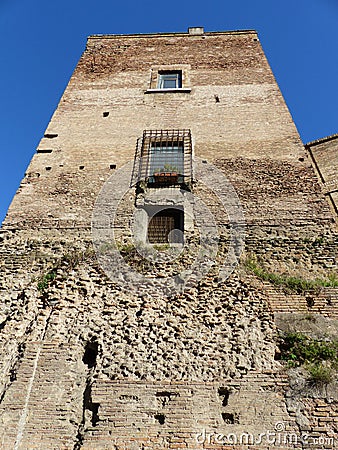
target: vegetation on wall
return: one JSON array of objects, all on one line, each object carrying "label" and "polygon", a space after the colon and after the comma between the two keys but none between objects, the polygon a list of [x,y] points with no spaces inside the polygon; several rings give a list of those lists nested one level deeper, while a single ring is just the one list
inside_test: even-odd
[{"label": "vegetation on wall", "polygon": [[262,280],[267,281],[276,286],[279,286],[288,291],[293,291],[299,293],[307,291],[315,291],[325,287],[338,287],[338,276],[334,273],[328,274],[326,279],[307,280],[303,278],[295,276],[290,276],[267,271],[263,266],[258,263],[255,257],[251,256],[244,261],[244,268],[254,274]]},{"label": "vegetation on wall", "polygon": [[37,287],[40,292],[44,292],[49,286],[51,282],[55,279],[56,275],[56,273],[55,271],[51,271],[47,273],[42,275],[38,280],[37,285]]},{"label": "vegetation on wall", "polygon": [[35,281],[37,282],[37,286],[38,290],[42,293],[46,292],[56,278],[59,270],[64,270],[68,271],[75,268],[79,263],[91,260],[94,256],[94,252],[92,248],[88,248],[84,251],[77,250],[75,249],[65,254],[45,273],[41,274]]},{"label": "vegetation on wall", "polygon": [[326,384],[334,380],[338,367],[338,341],[313,339],[302,333],[296,332],[289,332],[280,335],[280,345],[281,359],[287,362],[288,367],[296,367],[303,366],[307,370],[310,382],[316,384]]}]

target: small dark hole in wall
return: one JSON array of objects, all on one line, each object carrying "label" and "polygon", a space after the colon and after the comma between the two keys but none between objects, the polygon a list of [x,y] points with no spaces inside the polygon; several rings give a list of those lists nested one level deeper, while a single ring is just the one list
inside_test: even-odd
[{"label": "small dark hole in wall", "polygon": [[274,360],[279,361],[281,360],[281,352],[278,350],[275,351]]},{"label": "small dark hole in wall", "polygon": [[44,134],[44,137],[47,138],[54,138],[58,137],[58,134],[46,133],[48,134]]},{"label": "small dark hole in wall", "polygon": [[52,149],[37,149],[37,153],[52,153]]},{"label": "small dark hole in wall", "polygon": [[[92,413],[91,420],[91,424],[94,428],[100,420],[98,412],[99,412],[100,403],[93,403],[92,400],[92,392],[91,390],[92,386],[88,379],[87,381],[86,388],[85,388],[83,401],[84,399],[84,408]],[[73,447],[76,448],[81,448],[79,447]]]},{"label": "small dark hole in wall", "polygon": [[96,426],[100,419],[98,413],[100,405],[99,403],[92,403],[91,405],[92,417],[91,422],[94,427]]},{"label": "small dark hole in wall", "polygon": [[15,369],[13,367],[10,371],[10,382],[12,382],[16,380],[17,378],[17,374]]},{"label": "small dark hole in wall", "polygon": [[110,169],[116,169],[116,164],[110,164]]},{"label": "small dark hole in wall", "polygon": [[313,297],[306,297],[306,301],[308,308],[310,308],[314,306],[315,302]]},{"label": "small dark hole in wall", "polygon": [[135,395],[132,395],[124,394],[119,397],[119,400],[129,402],[137,402],[139,401],[139,397]]},{"label": "small dark hole in wall", "polygon": [[219,96],[218,95],[214,95],[215,101],[217,103],[221,102],[220,101]]},{"label": "small dark hole in wall", "polygon": [[80,166],[79,167],[80,170],[84,169],[85,166],[82,165]]},{"label": "small dark hole in wall", "polygon": [[165,423],[165,416],[162,414],[158,414],[154,416],[157,421],[162,425]]},{"label": "small dark hole in wall", "polygon": [[86,345],[84,354],[82,359],[83,363],[87,365],[89,369],[90,368],[94,367],[96,364],[96,360],[98,353],[98,343],[95,341],[91,342],[88,342]]},{"label": "small dark hole in wall", "polygon": [[103,112],[103,117],[108,117],[109,116],[109,112]]},{"label": "small dark hole in wall", "polygon": [[179,395],[175,392],[165,391],[159,391],[161,392],[156,392],[156,397],[169,397],[175,396]]},{"label": "small dark hole in wall", "polygon": [[302,158],[301,156],[299,159],[300,162],[303,162],[304,160],[303,156]]},{"label": "small dark hole in wall", "polygon": [[49,166],[45,168],[48,172],[49,171],[53,168]]},{"label": "small dark hole in wall", "polygon": [[229,397],[230,394],[228,389],[224,387],[220,387],[218,390],[218,393],[220,397],[223,397],[222,404],[222,406],[227,406]]},{"label": "small dark hole in wall", "polygon": [[222,418],[225,423],[230,424],[234,424],[235,422],[234,415],[230,413],[221,413]]}]

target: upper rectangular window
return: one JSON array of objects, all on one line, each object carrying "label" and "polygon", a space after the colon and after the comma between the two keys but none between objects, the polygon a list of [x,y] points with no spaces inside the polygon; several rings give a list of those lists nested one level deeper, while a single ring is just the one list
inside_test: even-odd
[{"label": "upper rectangular window", "polygon": [[174,94],[191,93],[191,87],[189,73],[191,69],[190,65],[184,64],[168,64],[166,65],[160,65],[152,66],[150,70],[150,78],[149,83],[145,91],[146,94],[150,94],[154,93],[159,94],[167,94],[176,93]]},{"label": "upper rectangular window", "polygon": [[182,72],[180,71],[160,71],[158,74],[158,86],[157,84],[158,89],[174,89],[181,88],[182,86]]}]

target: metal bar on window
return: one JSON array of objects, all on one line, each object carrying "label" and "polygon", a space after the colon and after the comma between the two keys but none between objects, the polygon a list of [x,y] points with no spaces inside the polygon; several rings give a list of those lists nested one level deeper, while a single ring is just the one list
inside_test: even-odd
[{"label": "metal bar on window", "polygon": [[[192,152],[191,133],[189,129],[181,130],[144,130],[143,135],[142,142],[138,141],[136,148],[132,182],[134,186],[137,182],[151,178],[153,174],[150,172],[156,169],[163,169],[167,168],[173,171],[175,167],[180,176],[184,180],[192,179]],[[137,165],[137,160],[139,160],[138,170]]]}]

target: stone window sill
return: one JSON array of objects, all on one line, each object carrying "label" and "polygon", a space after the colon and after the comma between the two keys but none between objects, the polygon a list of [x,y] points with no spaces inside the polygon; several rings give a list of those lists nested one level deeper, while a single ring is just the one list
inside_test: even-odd
[{"label": "stone window sill", "polygon": [[158,93],[174,93],[178,92],[183,93],[189,93],[191,92],[191,88],[164,88],[162,89],[148,89],[144,92],[147,94]]}]

